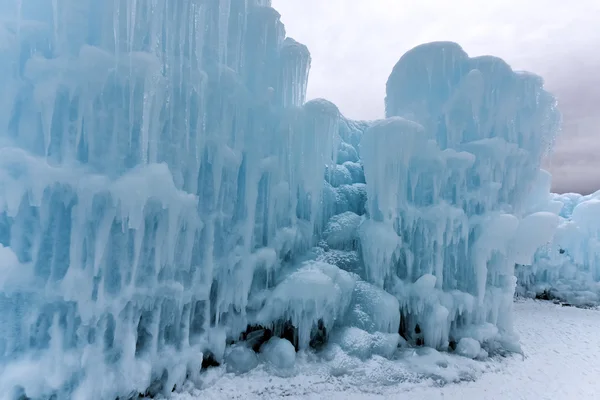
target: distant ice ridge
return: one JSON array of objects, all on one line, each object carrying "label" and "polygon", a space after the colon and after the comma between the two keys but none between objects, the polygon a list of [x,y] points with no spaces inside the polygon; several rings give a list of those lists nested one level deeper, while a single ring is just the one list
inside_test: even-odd
[{"label": "distant ice ridge", "polygon": [[304,101],[311,58],[307,48],[286,36],[279,15],[266,0],[61,0],[5,0],[0,5],[0,179],[0,392],[11,398],[104,399],[170,392],[187,381],[199,383],[202,363],[231,363],[230,371],[245,372],[261,361],[274,366],[274,373],[293,373],[295,357],[290,351],[327,346],[364,358],[372,354],[393,358],[399,346],[428,346],[476,357],[498,349],[519,350],[511,325],[516,263],[526,264],[551,236],[560,218],[531,206],[543,202],[547,192],[537,190],[540,159],[552,141],[558,120],[555,102],[535,75],[514,72],[503,61],[490,57],[469,58],[456,43],[420,45],[400,59],[388,81],[386,105],[388,119],[374,122],[349,121],[327,100]]},{"label": "distant ice ridge", "polygon": [[[559,225],[551,241],[536,252],[534,259],[517,267],[517,274],[519,285],[517,293],[524,296],[556,300],[576,306],[596,306],[600,304],[600,191],[586,196],[573,193],[550,195],[542,202],[536,206],[559,215]],[[549,187],[549,176],[545,177],[546,186]]]}]

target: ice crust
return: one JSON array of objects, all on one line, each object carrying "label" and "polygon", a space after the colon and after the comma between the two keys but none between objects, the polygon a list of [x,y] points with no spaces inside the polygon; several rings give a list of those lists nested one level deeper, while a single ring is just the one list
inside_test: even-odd
[{"label": "ice crust", "polygon": [[[243,342],[234,345],[250,328],[282,334],[283,327],[293,327],[291,338],[270,337],[257,357],[278,369],[294,370],[296,347],[304,351],[320,333],[361,359],[376,354],[392,358],[398,346],[424,345],[446,351],[454,341],[471,358],[476,347],[518,349],[511,322],[516,263],[531,263],[540,270],[591,283],[598,281],[598,199],[568,196],[549,199],[539,161],[554,139],[559,120],[555,102],[536,75],[514,72],[504,61],[493,57],[470,58],[457,44],[440,42],[419,46],[402,56],[387,82],[386,120],[366,122],[348,120],[327,100],[304,101],[311,59],[307,47],[286,36],[282,22],[268,0],[61,0],[0,0],[0,234],[0,392],[9,398],[106,399],[168,392],[187,381],[198,382],[203,358],[227,364],[230,372],[245,373],[257,362]],[[565,247],[570,264],[544,264],[543,247],[549,241]]]}]

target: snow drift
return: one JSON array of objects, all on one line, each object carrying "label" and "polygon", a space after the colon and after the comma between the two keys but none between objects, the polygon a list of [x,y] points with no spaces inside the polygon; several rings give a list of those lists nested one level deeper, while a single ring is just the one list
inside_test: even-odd
[{"label": "snow drift", "polygon": [[[535,192],[541,158],[553,140],[559,119],[553,96],[544,91],[540,77],[515,71],[496,57],[469,58],[456,43],[434,43],[417,47],[402,57],[388,79],[385,120],[366,123],[347,120],[330,101],[304,101],[311,58],[306,47],[287,37],[279,15],[266,0],[114,0],[7,0],[0,2],[0,105],[0,392],[12,397],[89,399],[169,392],[187,380],[196,381],[204,361],[238,363],[229,370],[246,372],[262,359],[280,369],[294,369],[294,349],[317,347],[329,338],[364,358],[373,353],[393,357],[397,345],[423,345],[478,356],[473,349],[518,348],[511,321],[516,264],[529,262],[560,221],[550,212],[532,212],[530,205],[542,202],[546,193]],[[258,359],[247,350],[260,351]]]}]

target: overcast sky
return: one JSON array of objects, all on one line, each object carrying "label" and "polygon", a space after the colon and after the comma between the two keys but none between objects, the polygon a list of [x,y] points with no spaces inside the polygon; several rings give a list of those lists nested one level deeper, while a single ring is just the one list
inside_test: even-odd
[{"label": "overcast sky", "polygon": [[385,84],[393,67],[403,53],[418,44],[438,40],[456,41],[472,56],[487,54],[502,57],[516,69],[529,70],[544,77],[548,89],[558,97],[565,120],[564,129],[546,166],[553,173],[554,191],[588,192],[600,189],[600,0],[395,0],[273,0],[273,6],[281,13],[288,35],[309,46],[313,59],[308,89],[308,98],[322,97],[333,101],[347,117],[357,119],[374,119],[384,117]]}]

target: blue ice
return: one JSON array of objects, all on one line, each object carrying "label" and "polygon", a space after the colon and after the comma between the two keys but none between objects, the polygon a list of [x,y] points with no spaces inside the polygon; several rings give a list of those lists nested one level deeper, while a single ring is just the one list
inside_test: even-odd
[{"label": "blue ice", "polygon": [[[451,352],[457,342],[465,354],[475,355],[473,348],[519,350],[511,319],[516,265],[532,264],[567,215],[545,204],[552,201],[539,164],[557,132],[560,120],[555,101],[535,75],[515,71],[495,57],[469,57],[457,44],[440,42],[419,46],[402,56],[387,83],[386,119],[366,122],[348,120],[331,101],[305,99],[311,58],[307,47],[286,36],[280,17],[267,0],[62,0],[4,0],[0,2],[0,292],[0,392],[12,398],[111,399],[142,393],[169,393],[185,381],[198,382],[203,359],[241,364],[229,370],[243,373],[258,364],[251,347],[272,365],[293,369],[294,350],[309,351],[318,338],[328,338],[364,358],[373,353],[393,357],[397,345],[424,345]],[[572,218],[581,222],[581,213],[576,206]]]}]

